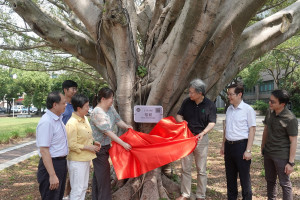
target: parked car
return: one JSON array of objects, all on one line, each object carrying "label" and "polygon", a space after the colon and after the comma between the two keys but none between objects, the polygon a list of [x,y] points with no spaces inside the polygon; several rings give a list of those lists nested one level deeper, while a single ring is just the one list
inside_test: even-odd
[{"label": "parked car", "polygon": [[35,107],[31,107],[30,110],[31,113],[35,113],[39,110]]},{"label": "parked car", "polygon": [[27,113],[28,112],[28,108],[27,107],[23,107],[22,109],[22,113]]},{"label": "parked car", "polygon": [[16,107],[12,107],[11,110],[12,112],[17,113],[21,113],[22,111],[23,110],[19,107],[15,106]]},{"label": "parked car", "polygon": [[4,114],[6,112],[6,108],[2,107],[0,107],[0,114]]}]

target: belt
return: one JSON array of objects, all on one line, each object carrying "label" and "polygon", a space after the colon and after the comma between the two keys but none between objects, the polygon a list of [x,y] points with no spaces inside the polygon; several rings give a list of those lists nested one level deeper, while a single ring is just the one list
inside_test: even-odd
[{"label": "belt", "polygon": [[249,140],[247,139],[241,139],[243,140],[231,141],[227,140],[225,141],[229,144],[236,144],[241,143]]},{"label": "belt", "polygon": [[65,160],[67,156],[62,156],[60,157],[53,157],[52,160]]}]

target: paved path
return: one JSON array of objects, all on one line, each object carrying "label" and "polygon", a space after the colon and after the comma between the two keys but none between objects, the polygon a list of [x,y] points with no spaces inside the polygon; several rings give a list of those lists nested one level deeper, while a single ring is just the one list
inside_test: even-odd
[{"label": "paved path", "polygon": [[[37,148],[34,140],[28,142],[0,150],[0,170],[2,170],[10,166],[18,163],[31,157],[32,156],[37,155]],[[256,118],[257,125],[254,143],[255,144],[260,146],[261,144],[262,134],[264,126],[263,125],[262,121],[265,117],[257,115]],[[217,123],[214,129],[215,129],[222,132],[223,130],[223,120],[225,120],[225,114],[218,114],[217,119]],[[296,160],[300,160],[300,135],[298,138],[298,142],[296,156]],[[300,119],[298,119],[299,123],[298,129],[300,134]]]},{"label": "paved path", "polygon": [[[257,127],[256,128],[256,132],[255,136],[254,143],[255,144],[260,146],[261,145],[263,129],[264,129],[264,126],[262,121],[264,120],[264,116],[257,115],[256,118],[256,123]],[[214,129],[218,130],[219,131],[223,131],[223,120],[225,120],[225,114],[218,114],[217,117],[217,123]],[[296,154],[296,160],[300,160],[300,136],[296,139],[298,139],[298,142]],[[300,135],[300,120],[298,117],[298,131]]]},{"label": "paved path", "polygon": [[21,144],[4,149],[0,150],[0,170],[2,170],[13,165],[25,160],[35,155],[37,155],[37,148],[34,139],[34,141],[27,142],[23,144]]}]

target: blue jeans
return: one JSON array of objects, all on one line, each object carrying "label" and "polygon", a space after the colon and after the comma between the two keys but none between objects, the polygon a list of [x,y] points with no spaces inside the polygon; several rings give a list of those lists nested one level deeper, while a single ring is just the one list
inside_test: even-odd
[{"label": "blue jeans", "polygon": [[225,142],[225,166],[226,170],[227,188],[227,194],[228,200],[236,200],[238,195],[237,180],[238,174],[239,176],[242,189],[242,194],[243,200],[251,200],[252,198],[251,181],[250,174],[250,170],[251,160],[245,160],[243,159],[243,155],[246,150],[247,144],[247,139],[242,142],[234,144],[230,144],[227,142]]},{"label": "blue jeans", "polygon": [[283,200],[292,200],[293,198],[292,190],[292,186],[289,175],[285,174],[284,170],[286,165],[288,161],[288,159],[281,159],[273,158],[265,154],[264,158],[265,178],[267,182],[267,192],[268,200],[275,200],[277,195],[276,180],[278,175],[280,186],[282,187],[283,195]]}]

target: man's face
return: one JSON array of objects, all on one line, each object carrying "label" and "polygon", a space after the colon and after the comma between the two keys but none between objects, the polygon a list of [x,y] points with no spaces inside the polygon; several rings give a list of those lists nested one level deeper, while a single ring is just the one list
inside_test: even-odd
[{"label": "man's face", "polygon": [[77,91],[77,87],[71,87],[67,89],[65,88],[64,90],[65,96],[71,98],[75,95]]},{"label": "man's face", "polygon": [[58,115],[62,115],[60,114],[64,113],[66,106],[66,99],[64,95],[60,94],[61,100],[59,103],[54,103],[53,106],[54,109],[56,114]]},{"label": "man's face", "polygon": [[275,110],[275,111],[283,109],[285,105],[284,103],[280,103],[278,99],[272,95],[271,94],[269,101],[269,107],[271,110]]},{"label": "man's face", "polygon": [[227,94],[230,104],[234,105],[239,104],[239,103],[241,99],[241,94],[243,93],[236,94],[235,92],[235,88],[229,88],[227,92]]},{"label": "man's face", "polygon": [[195,101],[201,98],[202,93],[197,93],[195,89],[191,87],[189,89],[189,96],[192,101]]}]

